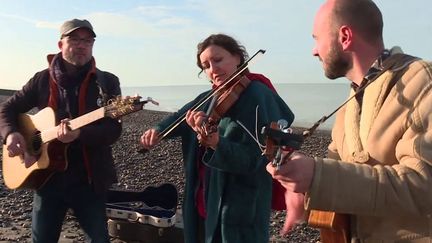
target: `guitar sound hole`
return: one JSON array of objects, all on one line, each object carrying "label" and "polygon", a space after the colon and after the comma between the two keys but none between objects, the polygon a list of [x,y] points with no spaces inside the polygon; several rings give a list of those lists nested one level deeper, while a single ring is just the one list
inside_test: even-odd
[{"label": "guitar sound hole", "polygon": [[42,147],[42,142],[41,138],[40,133],[38,130],[34,135],[32,140],[31,143],[32,147],[31,152],[35,155],[40,153],[41,145]]}]

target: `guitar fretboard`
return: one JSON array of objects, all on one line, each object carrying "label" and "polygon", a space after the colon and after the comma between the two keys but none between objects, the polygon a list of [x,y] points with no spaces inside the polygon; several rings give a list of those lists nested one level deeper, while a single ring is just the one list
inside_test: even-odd
[{"label": "guitar fretboard", "polygon": [[[69,121],[69,126],[71,130],[75,130],[102,118],[105,116],[105,107],[101,107],[101,108],[95,110],[79,117]],[[52,128],[45,130],[40,133],[42,143],[46,143],[51,141],[57,138],[57,133],[59,126],[57,126]]]}]

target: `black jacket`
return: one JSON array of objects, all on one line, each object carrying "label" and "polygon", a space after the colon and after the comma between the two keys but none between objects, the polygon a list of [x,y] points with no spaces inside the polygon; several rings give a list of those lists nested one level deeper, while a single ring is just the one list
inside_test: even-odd
[{"label": "black jacket", "polygon": [[[110,118],[105,117],[81,128],[80,136],[77,142],[82,144],[85,149],[90,167],[90,181],[96,192],[103,193],[111,186],[111,184],[117,182],[117,178],[113,162],[111,145],[118,139],[121,134],[122,128],[120,121]],[[40,110],[48,106],[48,102],[50,94],[49,75],[49,70],[47,69],[35,74],[24,86],[11,97],[0,105],[0,134],[5,142],[7,137],[10,133],[18,131],[17,122],[17,118],[19,114],[27,112],[34,108]],[[87,91],[85,113],[92,111],[98,108],[98,98],[100,98],[100,90],[96,80],[103,80],[105,93],[111,96],[121,95],[119,79],[111,73],[98,71],[91,76]],[[98,78],[97,75],[104,76]],[[60,122],[56,120],[56,125]]]}]

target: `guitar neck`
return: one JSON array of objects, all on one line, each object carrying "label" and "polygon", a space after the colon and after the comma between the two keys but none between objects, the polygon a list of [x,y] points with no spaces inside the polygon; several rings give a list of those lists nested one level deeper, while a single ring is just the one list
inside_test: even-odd
[{"label": "guitar neck", "polygon": [[[100,108],[88,113],[69,121],[69,126],[72,131],[80,128],[93,122],[105,117],[105,107]],[[48,129],[44,131],[41,131],[41,135],[42,143],[50,142],[51,141],[57,138],[57,133],[59,126],[58,124],[58,126]]]},{"label": "guitar neck", "polygon": [[105,117],[105,107],[101,107],[101,108],[95,110],[91,112],[74,119],[69,122],[69,127],[72,129],[70,130],[75,130],[80,128],[93,122]]}]

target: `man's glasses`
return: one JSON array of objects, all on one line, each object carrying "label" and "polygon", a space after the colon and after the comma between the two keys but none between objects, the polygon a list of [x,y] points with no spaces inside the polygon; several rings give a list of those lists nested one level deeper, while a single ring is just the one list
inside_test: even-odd
[{"label": "man's glasses", "polygon": [[67,41],[72,45],[77,46],[81,43],[82,43],[86,46],[90,46],[94,44],[95,40],[94,38],[81,38],[74,36],[65,36],[63,37],[67,37]]}]

